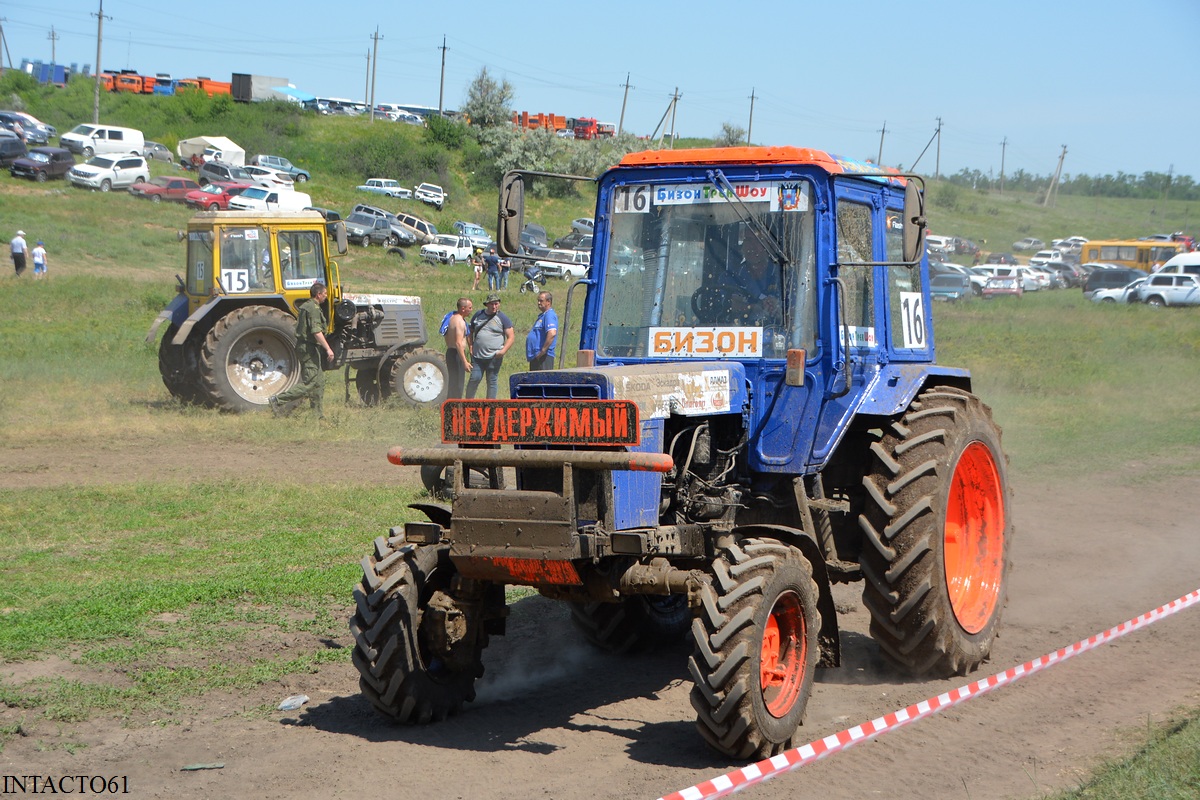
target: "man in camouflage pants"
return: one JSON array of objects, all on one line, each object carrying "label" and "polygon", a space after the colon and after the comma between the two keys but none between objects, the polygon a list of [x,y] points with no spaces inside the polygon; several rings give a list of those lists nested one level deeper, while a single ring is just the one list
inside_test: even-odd
[{"label": "man in camouflage pants", "polygon": [[287,390],[269,398],[269,405],[276,416],[290,403],[308,397],[312,408],[320,419],[324,419],[322,402],[324,390],[324,372],[321,361],[322,355],[333,361],[335,354],[325,338],[326,320],[323,305],[327,298],[327,287],[319,280],[310,287],[310,300],[299,304],[296,328],[297,348],[301,371],[300,381]]}]

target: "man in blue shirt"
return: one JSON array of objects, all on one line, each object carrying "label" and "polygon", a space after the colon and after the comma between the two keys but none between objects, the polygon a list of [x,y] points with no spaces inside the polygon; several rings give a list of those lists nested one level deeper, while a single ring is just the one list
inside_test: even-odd
[{"label": "man in blue shirt", "polygon": [[500,289],[500,276],[501,260],[496,253],[495,247],[493,245],[483,257],[484,266],[487,272],[488,284],[488,289],[493,291]]},{"label": "man in blue shirt", "polygon": [[553,298],[551,292],[543,291],[537,295],[537,306],[540,313],[527,336],[526,343],[526,352],[530,371],[551,370],[554,366],[558,321],[557,315],[552,306]]}]

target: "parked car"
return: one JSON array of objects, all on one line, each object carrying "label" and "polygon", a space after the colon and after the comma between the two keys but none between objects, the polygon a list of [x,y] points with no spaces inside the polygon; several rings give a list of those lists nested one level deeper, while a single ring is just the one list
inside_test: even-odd
[{"label": "parked car", "polygon": [[974,255],[980,252],[980,248],[974,241],[955,237],[955,255]]},{"label": "parked car", "polygon": [[526,223],[523,229],[521,239],[523,245],[527,237],[535,246],[548,247],[548,236],[546,230],[542,225],[535,223]]},{"label": "parked car", "polygon": [[399,239],[392,229],[392,225],[386,217],[375,215],[359,211],[350,214],[345,221],[347,240],[365,247],[375,244],[383,246],[395,246],[399,245]]},{"label": "parked car", "polygon": [[408,213],[401,212],[395,215],[401,225],[414,234],[416,243],[425,244],[434,241],[438,234],[438,230],[434,224]]},{"label": "parked car", "polygon": [[331,237],[336,237],[338,223],[342,221],[341,214],[335,210],[321,207],[314,207],[310,206],[302,210],[307,211],[314,211],[320,214],[326,221],[326,227],[327,235]]},{"label": "parked car", "polygon": [[1024,293],[1023,283],[1015,274],[1002,277],[995,276],[988,278],[982,292],[982,298],[989,299],[1000,296],[1012,296],[1021,297]]},{"label": "parked car", "polygon": [[1135,291],[1138,300],[1154,307],[1173,306],[1200,306],[1200,277],[1189,274],[1165,274],[1157,273],[1148,276]]},{"label": "parked car", "polygon": [[398,182],[394,180],[373,178],[366,181],[366,183],[356,187],[356,190],[375,193],[395,198],[404,199],[410,199],[413,195],[411,190],[400,186]]},{"label": "parked car", "polygon": [[[57,129],[52,125],[43,122],[37,118],[26,112],[19,111],[14,112],[23,122],[23,126],[26,130],[27,136],[27,143],[34,141],[39,142],[48,143],[51,138],[57,137]],[[36,135],[31,140],[28,135],[31,130],[37,131]]]},{"label": "parked car", "polygon": [[444,234],[436,236],[435,240],[422,246],[420,253],[422,259],[430,262],[453,265],[457,262],[463,262],[468,260],[472,254],[474,249],[472,242],[468,237],[460,235]]},{"label": "parked car", "polygon": [[164,145],[158,142],[148,140],[144,142],[142,153],[144,158],[149,161],[156,160],[172,163],[175,161],[171,150]]},{"label": "parked car", "polygon": [[1042,288],[1042,282],[1024,267],[1003,265],[987,265],[977,268],[991,277],[998,277],[1002,278],[1013,277],[1019,281],[1024,292],[1037,291]]},{"label": "parked car", "polygon": [[191,207],[206,211],[228,210],[230,200],[255,184],[244,182],[214,182],[189,192],[185,196],[184,202]]},{"label": "parked car", "polygon": [[583,233],[573,230],[571,232],[555,240],[552,245],[555,248],[562,249],[591,250],[593,237],[590,233]]},{"label": "parked car", "polygon": [[1025,268],[1029,275],[1035,279],[1039,284],[1039,288],[1048,289],[1054,289],[1061,288],[1062,284],[1056,271],[1044,265],[1037,266],[1029,266]]},{"label": "parked car", "polygon": [[571,223],[572,230],[582,233],[590,234],[594,232],[594,220],[591,218],[575,218]]},{"label": "parked car", "polygon": [[403,222],[398,215],[381,208],[364,204],[357,204],[350,213],[362,213],[385,218],[389,223],[398,240],[398,244],[406,246],[418,243],[418,237],[416,232]]},{"label": "parked car", "polygon": [[125,188],[140,182],[148,181],[150,177],[147,161],[142,156],[126,155],[124,156],[95,156],[84,164],[74,166],[67,174],[69,182],[77,186],[107,192],[114,188]]},{"label": "parked car", "polygon": [[42,182],[52,178],[64,178],[76,162],[72,153],[64,148],[54,147],[38,147],[28,151],[27,155],[12,162],[9,169],[11,177],[22,177]]},{"label": "parked car", "polygon": [[291,175],[271,168],[253,165],[248,165],[242,168],[251,176],[253,181],[267,188],[294,189],[294,181]]},{"label": "parked car", "polygon": [[1136,289],[1144,282],[1146,278],[1139,278],[1122,287],[1100,289],[1093,292],[1090,298],[1093,302],[1110,303],[1131,303],[1137,301]]},{"label": "parked car", "polygon": [[1084,297],[1090,299],[1095,292],[1102,289],[1123,287],[1136,279],[1146,277],[1146,273],[1137,269],[1104,265],[1093,270],[1084,283],[1082,289]]},{"label": "parked car", "polygon": [[181,203],[185,202],[187,194],[192,191],[197,191],[201,188],[197,182],[189,178],[162,176],[153,178],[146,182],[138,183],[129,188],[130,195],[157,203],[167,200]]},{"label": "parked car", "polygon": [[1185,274],[1200,275],[1200,253],[1195,252],[1179,253],[1168,259],[1160,269],[1155,274]]},{"label": "parked car", "polygon": [[29,123],[14,112],[10,111],[0,111],[0,127],[8,130],[17,135],[18,138],[27,143],[44,143],[40,140],[35,142],[30,142],[28,136],[28,132],[25,127]]},{"label": "parked car", "polygon": [[541,269],[548,278],[559,277],[565,280],[584,277],[590,267],[590,252],[574,250],[550,250],[545,257],[534,261],[534,266]]},{"label": "parked car", "polygon": [[467,236],[471,241],[474,247],[485,250],[492,242],[491,238],[483,227],[474,223],[462,221],[455,221],[452,226],[456,233],[460,235]]},{"label": "parked car", "polygon": [[956,272],[941,273],[930,277],[929,287],[931,299],[936,301],[955,302],[965,299],[969,299],[973,293],[970,280],[967,276]]},{"label": "parked car", "polygon": [[440,186],[429,183],[422,183],[413,189],[413,197],[440,210],[442,209],[448,197]]},{"label": "parked car", "polygon": [[27,155],[26,143],[17,135],[9,131],[0,129],[0,151],[0,166],[10,165]]},{"label": "parked car", "polygon": [[989,253],[985,260],[985,264],[1015,265],[1019,263],[1017,257],[1009,253]]},{"label": "parked car", "polygon": [[949,254],[954,253],[954,237],[932,234],[928,234],[925,238],[927,248],[934,248]]},{"label": "parked car", "polygon": [[259,184],[243,167],[218,161],[208,161],[200,166],[197,173],[197,181],[202,186],[213,182]]},{"label": "parked car", "polygon": [[942,274],[957,274],[967,278],[972,293],[976,296],[981,296],[983,288],[989,275],[985,273],[976,271],[972,268],[946,262],[930,262],[929,267],[931,276]]},{"label": "parked car", "polygon": [[1061,262],[1063,259],[1063,251],[1056,249],[1048,249],[1044,250],[1040,250],[1028,259],[1029,266],[1041,266],[1052,261]]},{"label": "parked car", "polygon": [[1012,248],[1017,251],[1036,250],[1041,249],[1045,247],[1045,243],[1037,238],[1027,237],[1014,242]]},{"label": "parked car", "polygon": [[308,171],[294,165],[287,159],[279,156],[259,154],[250,159],[249,164],[273,169],[291,176],[295,183],[304,183],[312,178]]},{"label": "parked car", "polygon": [[244,190],[241,194],[230,199],[229,204],[229,210],[278,211],[299,211],[311,205],[311,198],[308,194],[294,190],[274,189],[258,186],[252,186]]}]

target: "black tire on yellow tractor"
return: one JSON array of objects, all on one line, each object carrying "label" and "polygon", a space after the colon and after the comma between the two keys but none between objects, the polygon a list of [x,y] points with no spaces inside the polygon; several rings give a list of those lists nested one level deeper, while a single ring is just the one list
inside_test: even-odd
[{"label": "black tire on yellow tractor", "polygon": [[254,305],[235,309],[217,321],[206,337],[200,351],[200,367],[199,384],[204,392],[206,402],[224,410],[238,412],[266,409],[269,398],[292,386],[299,378],[299,367],[295,339],[295,318],[283,311],[269,306]]}]

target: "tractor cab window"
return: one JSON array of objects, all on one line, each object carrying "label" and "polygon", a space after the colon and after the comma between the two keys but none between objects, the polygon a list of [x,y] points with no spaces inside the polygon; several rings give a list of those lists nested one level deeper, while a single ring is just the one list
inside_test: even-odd
[{"label": "tractor cab window", "polygon": [[811,185],[804,181],[732,182],[740,204],[711,183],[619,186],[612,195],[612,228],[604,271],[605,281],[597,354],[614,358],[783,358],[788,348],[811,348],[815,337],[815,263]]},{"label": "tractor cab window", "polygon": [[187,275],[187,292],[194,296],[208,296],[213,290],[213,237],[210,231],[189,231],[188,236]]},{"label": "tractor cab window", "polygon": [[323,246],[324,231],[304,231],[283,231],[277,235],[277,245],[279,253],[279,267],[284,289],[307,289],[316,280],[326,281],[326,267]]},{"label": "tractor cab window", "polygon": [[844,317],[842,322],[852,347],[868,347],[875,345],[875,315],[874,266],[852,266],[850,262],[875,262],[873,213],[872,206],[843,199],[837,205],[837,249],[839,268],[838,274],[842,282]]},{"label": "tractor cab window", "polygon": [[[925,350],[928,346],[923,323],[924,315],[921,306],[923,302],[923,290],[920,267],[887,266],[890,333],[893,349]],[[886,214],[885,244],[888,262],[903,262],[903,211],[898,208],[888,208]]]},{"label": "tractor cab window", "polygon": [[263,281],[264,262],[269,265],[269,253],[270,241],[267,231],[259,226],[224,227],[219,230],[218,277],[222,289],[228,294],[239,294],[274,289],[273,283]]}]

